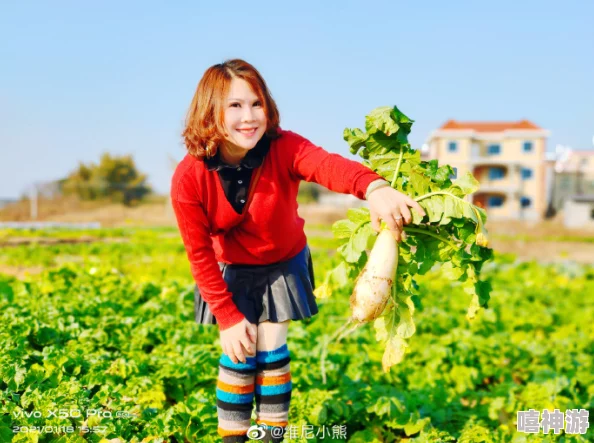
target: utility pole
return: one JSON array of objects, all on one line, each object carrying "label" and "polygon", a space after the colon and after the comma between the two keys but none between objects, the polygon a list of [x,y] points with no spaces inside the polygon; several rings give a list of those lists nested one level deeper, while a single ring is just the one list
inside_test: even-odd
[{"label": "utility pole", "polygon": [[30,199],[30,214],[31,220],[36,220],[38,216],[38,193],[37,184],[33,183],[31,190]]}]

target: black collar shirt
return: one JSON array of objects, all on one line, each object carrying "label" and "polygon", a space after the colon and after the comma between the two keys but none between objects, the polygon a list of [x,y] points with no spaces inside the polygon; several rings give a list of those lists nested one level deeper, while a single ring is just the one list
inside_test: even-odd
[{"label": "black collar shirt", "polygon": [[227,199],[237,213],[241,214],[247,201],[249,188],[252,176],[253,170],[262,164],[266,155],[270,148],[270,139],[265,133],[253,149],[249,150],[239,165],[230,165],[222,161],[220,157],[220,150],[211,158],[205,158],[204,161],[208,170],[217,172]]}]

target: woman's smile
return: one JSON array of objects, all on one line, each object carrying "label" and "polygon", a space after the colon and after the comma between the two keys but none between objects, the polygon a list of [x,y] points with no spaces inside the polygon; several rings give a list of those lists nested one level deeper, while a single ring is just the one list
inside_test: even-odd
[{"label": "woman's smile", "polygon": [[256,132],[257,128],[254,128],[246,130],[242,129],[241,129],[237,131],[241,133],[246,137],[251,138]]}]

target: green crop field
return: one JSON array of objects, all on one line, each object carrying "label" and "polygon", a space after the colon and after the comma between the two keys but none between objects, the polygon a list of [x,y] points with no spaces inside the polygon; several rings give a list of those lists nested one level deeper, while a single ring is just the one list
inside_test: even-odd
[{"label": "green crop field", "polygon": [[[2,231],[0,241],[18,238],[19,242],[0,248],[0,442],[218,442],[215,391],[220,349],[217,327],[198,325],[193,321],[193,284],[183,246],[175,229],[127,229],[76,232],[66,231],[40,232]],[[416,334],[409,339],[404,361],[382,372],[382,353],[372,324],[360,328],[340,342],[328,344],[323,380],[320,356],[329,337],[348,320],[351,283],[319,302],[320,312],[308,322],[292,322],[288,337],[293,385],[290,419],[294,441],[305,442],[340,440],[352,442],[571,442],[594,441],[592,426],[585,434],[524,433],[516,429],[518,411],[594,409],[594,268],[570,263],[543,266],[536,262],[518,262],[513,255],[497,255],[483,266],[481,277],[493,287],[488,308],[480,310],[472,321],[466,315],[470,299],[461,284],[441,277],[438,266],[417,278],[418,304],[415,311]],[[315,266],[316,282],[320,285],[326,272],[340,263],[336,251],[339,244],[331,235],[308,236]]]}]

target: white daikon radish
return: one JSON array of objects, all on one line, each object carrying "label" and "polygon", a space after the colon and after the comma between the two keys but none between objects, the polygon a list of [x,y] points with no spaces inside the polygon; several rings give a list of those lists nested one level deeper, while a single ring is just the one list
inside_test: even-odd
[{"label": "white daikon radish", "polygon": [[351,322],[356,323],[366,323],[374,320],[380,316],[390,298],[398,263],[398,244],[392,233],[384,228],[379,234],[370,253],[367,263],[355,281],[354,289],[350,299],[350,304],[352,313]]},{"label": "white daikon radish", "polygon": [[353,292],[350,298],[351,316],[347,322],[335,332],[332,337],[327,338],[322,347],[321,360],[321,372],[323,383],[326,384],[325,364],[329,343],[338,343],[345,337],[361,326],[380,317],[392,294],[392,288],[395,283],[396,273],[398,262],[398,244],[392,233],[387,229],[382,229],[379,234],[370,253],[366,264],[356,280]]}]

